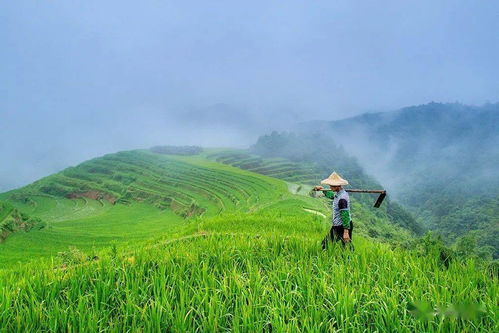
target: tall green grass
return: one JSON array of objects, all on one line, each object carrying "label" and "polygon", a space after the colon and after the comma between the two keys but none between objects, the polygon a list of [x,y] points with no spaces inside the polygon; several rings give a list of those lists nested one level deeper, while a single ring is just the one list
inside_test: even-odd
[{"label": "tall green grass", "polygon": [[[440,264],[437,256],[421,257],[410,251],[391,249],[387,246],[355,237],[355,251],[345,250],[340,246],[331,247],[327,252],[320,249],[320,241],[326,228],[322,220],[304,215],[293,216],[276,210],[272,213],[236,214],[194,221],[175,234],[140,245],[119,248],[100,254],[99,259],[72,265],[25,266],[21,271],[3,272],[0,293],[0,319],[3,331],[159,331],[239,332],[256,331],[342,331],[417,332],[498,331],[497,317],[498,281],[489,271],[478,268],[473,261],[451,263],[448,268]],[[436,312],[421,318],[414,311],[414,305],[426,303]],[[477,313],[439,312],[439,308],[451,309],[463,306],[475,307]]]}]

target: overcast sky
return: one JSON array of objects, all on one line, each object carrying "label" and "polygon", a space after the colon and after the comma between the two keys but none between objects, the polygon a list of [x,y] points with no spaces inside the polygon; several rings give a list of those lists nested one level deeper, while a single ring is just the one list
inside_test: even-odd
[{"label": "overcast sky", "polygon": [[310,119],[339,119],[364,112],[387,110],[433,101],[475,104],[499,101],[499,2],[490,0],[408,1],[215,1],[95,1],[17,0],[0,2],[0,191],[23,185],[68,166],[108,152],[161,144],[199,144],[225,146],[244,146],[255,140],[256,132],[286,126],[292,122]]}]

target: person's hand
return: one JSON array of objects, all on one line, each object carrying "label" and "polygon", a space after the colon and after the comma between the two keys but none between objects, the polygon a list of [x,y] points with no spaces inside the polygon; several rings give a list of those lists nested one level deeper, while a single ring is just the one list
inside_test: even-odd
[{"label": "person's hand", "polygon": [[350,238],[349,233],[347,229],[345,229],[343,234],[343,238],[345,242],[350,242]]},{"label": "person's hand", "polygon": [[315,186],[314,189],[315,191],[319,191],[323,190],[323,187],[321,186]]}]

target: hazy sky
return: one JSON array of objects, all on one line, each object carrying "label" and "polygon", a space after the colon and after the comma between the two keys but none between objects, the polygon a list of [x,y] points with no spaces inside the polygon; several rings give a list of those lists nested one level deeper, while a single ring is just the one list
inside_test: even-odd
[{"label": "hazy sky", "polygon": [[93,1],[18,0],[0,2],[0,191],[23,185],[40,177],[95,156],[118,150],[164,144],[246,145],[254,140],[256,132],[312,118],[339,119],[363,112],[385,110],[432,101],[477,104],[499,101],[499,2],[494,0],[444,1],[353,1]]}]

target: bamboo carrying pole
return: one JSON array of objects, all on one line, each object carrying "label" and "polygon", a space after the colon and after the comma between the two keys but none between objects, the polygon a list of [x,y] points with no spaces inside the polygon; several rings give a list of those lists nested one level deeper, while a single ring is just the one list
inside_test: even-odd
[{"label": "bamboo carrying pole", "polygon": [[353,189],[345,189],[346,192],[361,193],[386,193],[386,190],[371,190]]},{"label": "bamboo carrying pole", "polygon": [[[381,204],[386,196],[386,190],[372,190],[352,189],[345,189],[346,192],[355,193],[378,193],[380,194],[377,199],[374,205],[375,208],[379,208]],[[313,189],[315,191],[328,191],[328,189],[317,190]]]}]

